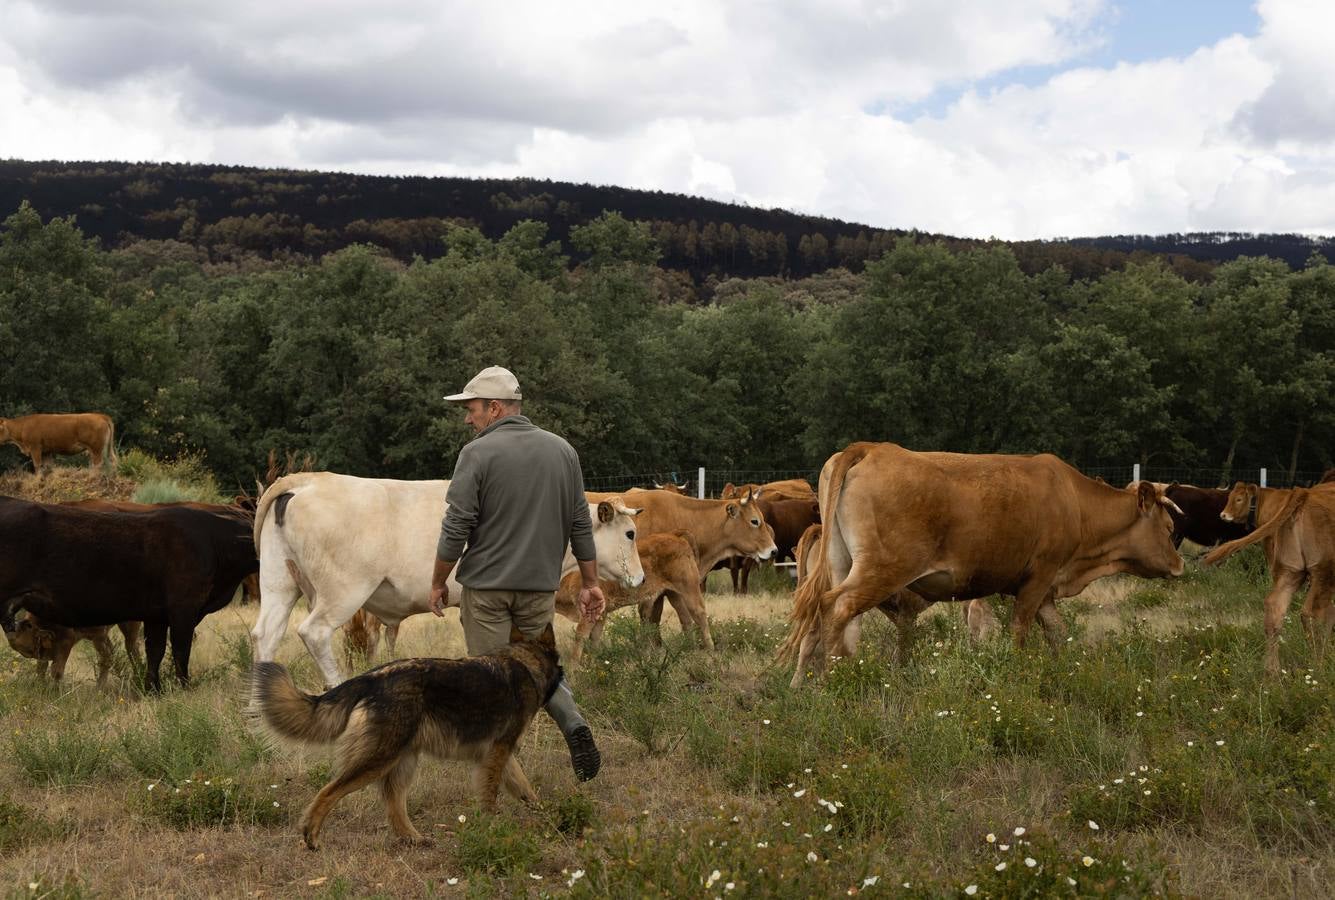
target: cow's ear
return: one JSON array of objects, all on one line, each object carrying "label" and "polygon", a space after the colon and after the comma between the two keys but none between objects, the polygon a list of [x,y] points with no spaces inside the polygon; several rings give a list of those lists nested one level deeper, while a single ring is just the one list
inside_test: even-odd
[{"label": "cow's ear", "polygon": [[611,502],[606,500],[598,502],[598,518],[600,522],[605,524],[611,522],[614,518],[616,514],[616,510]]},{"label": "cow's ear", "polygon": [[729,502],[726,506],[726,511],[729,518],[737,518],[739,515],[739,508],[738,504]]},{"label": "cow's ear", "polygon": [[1150,483],[1146,481],[1140,481],[1137,486],[1137,500],[1138,508],[1141,514],[1148,514],[1158,502],[1158,493],[1156,488]]}]

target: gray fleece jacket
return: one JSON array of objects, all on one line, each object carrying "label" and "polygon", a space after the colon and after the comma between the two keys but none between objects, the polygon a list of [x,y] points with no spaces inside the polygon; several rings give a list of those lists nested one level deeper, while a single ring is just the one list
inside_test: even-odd
[{"label": "gray fleece jacket", "polygon": [[578,454],[563,438],[534,426],[525,416],[515,415],[500,419],[477,435],[459,454],[446,498],[448,504],[438,544],[438,558],[458,562],[455,575],[461,585],[479,590],[552,591],[558,587],[562,560],[568,545],[579,561],[596,559],[592,530]]}]

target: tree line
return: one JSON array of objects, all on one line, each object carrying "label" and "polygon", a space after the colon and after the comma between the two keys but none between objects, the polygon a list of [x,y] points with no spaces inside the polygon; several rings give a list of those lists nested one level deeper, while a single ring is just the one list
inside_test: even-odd
[{"label": "tree line", "polygon": [[[408,478],[442,477],[468,436],[457,412],[441,400],[486,364],[506,364],[524,384],[527,414],[575,444],[589,474],[718,468],[813,468],[854,439],[892,440],[912,448],[977,452],[1054,452],[1081,467],[1130,463],[1293,472],[1331,467],[1335,440],[1335,269],[1318,256],[1297,271],[1271,258],[1245,258],[1221,264],[1197,282],[1152,259],[1083,280],[1054,265],[1031,275],[1004,246],[959,247],[901,237],[855,273],[839,267],[807,278],[726,279],[708,305],[695,302],[674,272],[659,265],[663,250],[651,227],[610,212],[570,230],[576,265],[540,221],[521,221],[494,240],[475,228],[442,223],[440,256],[403,262],[375,245],[357,244],[323,256],[241,266],[214,263],[174,241],[142,241],[104,250],[67,218],[48,219],[24,204],[0,226],[0,416],[40,411],[103,410],[115,417],[121,442],[163,457],[200,453],[225,486],[251,484],[270,449],[313,453],[320,466],[353,474]],[[9,447],[0,464],[20,462]]]}]

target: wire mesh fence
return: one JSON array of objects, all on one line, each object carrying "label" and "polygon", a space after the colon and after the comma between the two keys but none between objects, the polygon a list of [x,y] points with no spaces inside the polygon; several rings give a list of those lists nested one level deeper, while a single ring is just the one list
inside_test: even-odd
[{"label": "wire mesh fence", "polygon": [[[585,490],[611,492],[673,483],[691,496],[718,497],[727,484],[759,484],[796,478],[805,479],[814,489],[818,482],[820,465],[775,469],[665,467],[652,472],[619,474],[594,474],[585,476]],[[1314,470],[1289,473],[1285,470],[1235,467],[1231,469],[1148,465],[1139,467],[1139,479],[1166,483],[1175,482],[1203,487],[1230,487],[1238,480],[1279,488],[1310,486],[1320,481],[1324,473]],[[1132,464],[1115,466],[1093,466],[1082,469],[1085,475],[1101,477],[1111,485],[1120,487],[1137,478],[1137,467]],[[700,472],[704,473],[704,492],[700,492]]]}]

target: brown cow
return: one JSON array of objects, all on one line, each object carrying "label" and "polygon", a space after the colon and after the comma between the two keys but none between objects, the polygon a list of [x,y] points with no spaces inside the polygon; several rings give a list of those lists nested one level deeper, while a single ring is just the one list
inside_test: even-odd
[{"label": "brown cow", "polygon": [[32,460],[34,471],[41,473],[44,455],[70,455],[87,451],[90,458],[90,467],[100,467],[108,454],[113,467],[117,460],[114,439],[114,423],[110,417],[102,413],[76,413],[72,414],[36,414],[7,419],[0,417],[0,444],[13,443]]},{"label": "brown cow", "polygon": [[1273,583],[1265,598],[1265,671],[1271,676],[1279,673],[1279,634],[1294,592],[1311,580],[1301,614],[1304,630],[1313,645],[1315,660],[1320,661],[1335,618],[1330,598],[1335,590],[1335,485],[1325,483],[1313,488],[1269,489],[1238,481],[1231,490],[1221,518],[1225,521],[1254,521],[1260,523],[1251,534],[1218,547],[1203,558],[1206,565],[1215,565],[1246,546],[1264,542]]},{"label": "brown cow", "polygon": [[772,500],[783,499],[816,500],[816,493],[805,479],[797,478],[757,484],[740,484],[726,483],[720,494],[721,499],[732,499],[744,496],[749,489],[754,496]]},{"label": "brown cow", "polygon": [[[361,654],[367,660],[373,658],[377,650],[381,636],[381,629],[384,624],[379,618],[364,609],[359,609],[343,626],[347,650]],[[394,656],[401,622],[385,627],[385,636],[389,655]]]},{"label": "brown cow", "polygon": [[[699,568],[705,573],[721,559],[734,555],[753,556],[761,560],[770,558],[775,550],[773,534],[756,502],[748,495],[736,500],[702,500],[660,491],[642,491],[634,494],[634,504],[643,508],[636,520],[639,536],[685,530],[693,535],[699,554]],[[590,503],[622,498],[622,494],[585,492]]]},{"label": "brown cow", "polygon": [[[50,666],[50,676],[55,682],[62,679],[69,654],[80,640],[92,641],[98,655],[97,682],[99,688],[105,684],[113,658],[113,652],[109,634],[110,626],[96,626],[84,628],[69,628],[54,623],[44,622],[33,615],[26,614],[16,619],[16,630],[5,634],[12,649],[26,657],[37,660],[39,677],[45,677]],[[118,626],[124,637],[127,654],[141,664],[144,658],[138,642],[143,627],[140,622],[121,622]]]},{"label": "brown cow", "polygon": [[1017,597],[1011,628],[1019,645],[1037,616],[1055,649],[1065,630],[1053,601],[1076,594],[1096,578],[1124,571],[1150,578],[1182,574],[1183,562],[1171,542],[1172,523],[1161,495],[1148,483],[1133,492],[1101,485],[1052,455],[1014,456],[913,452],[893,444],[857,443],[829,458],[820,477],[823,524],[820,565],[796,592],[791,631],[780,653],[799,660],[792,684],[800,684],[808,662],[828,654],[850,655],[845,629],[861,613],[886,603],[898,603],[905,587],[928,601],[976,599],[1002,592]]},{"label": "brown cow", "polygon": [[596,622],[582,619],[576,603],[580,585],[579,573],[572,573],[563,580],[556,596],[556,611],[577,623],[575,641],[567,656],[572,666],[579,663],[586,640],[591,645],[598,643],[609,613],[626,606],[639,605],[642,618],[658,623],[649,608],[657,606],[660,611],[663,598],[672,604],[684,629],[695,627],[705,648],[713,649],[714,645],[699,584],[700,576],[695,543],[689,531],[639,536],[636,544],[646,579],[639,587],[627,588],[617,581],[605,580],[600,581],[607,603],[604,613]]},{"label": "brown cow", "polygon": [[[820,521],[819,505],[813,495],[809,500],[797,499],[779,499],[769,500],[762,496],[757,502],[774,533],[776,552],[773,558],[775,563],[790,559],[796,559],[795,550],[804,532],[812,525]],[[758,565],[756,561],[748,557],[732,557],[728,561],[733,584],[733,594],[747,594],[749,589],[749,575]]]}]

